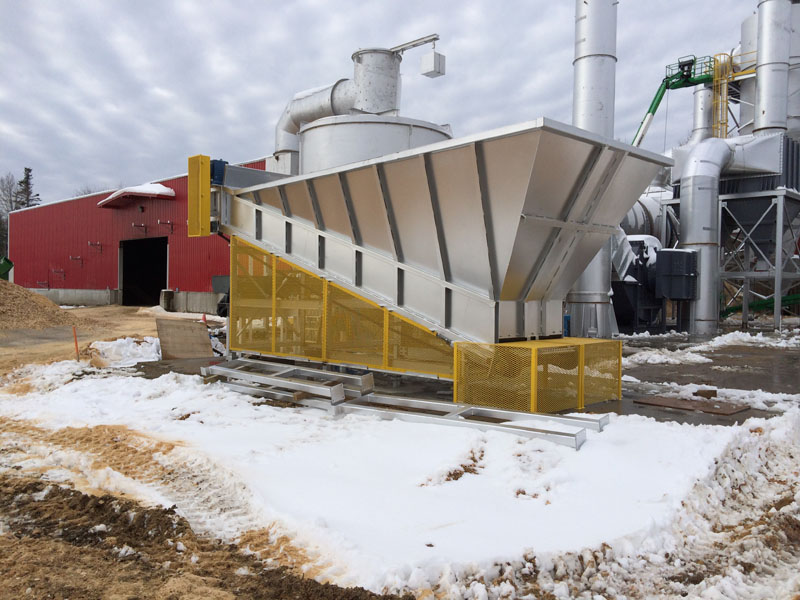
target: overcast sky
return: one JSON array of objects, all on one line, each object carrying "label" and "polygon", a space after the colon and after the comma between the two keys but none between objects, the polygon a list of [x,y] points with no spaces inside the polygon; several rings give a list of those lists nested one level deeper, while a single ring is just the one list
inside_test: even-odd
[{"label": "overcast sky", "polygon": [[[33,168],[34,188],[46,202],[67,198],[86,186],[102,189],[142,183],[186,172],[186,157],[200,153],[235,163],[272,154],[275,122],[294,93],[352,76],[351,52],[362,47],[390,47],[434,32],[442,37],[436,48],[447,56],[447,76],[432,80],[419,75],[419,61],[430,46],[406,52],[402,65],[403,85],[401,115],[451,125],[456,137],[546,116],[567,123],[571,122],[574,4],[572,0],[351,1],[183,0],[0,0],[0,176],[10,171],[19,179],[25,166]],[[618,14],[616,137],[629,143],[668,65],[686,54],[705,55],[729,51],[738,44],[741,21],[755,10],[756,0],[620,0]],[[691,128],[691,90],[671,91],[643,146],[661,152],[686,138]]]}]

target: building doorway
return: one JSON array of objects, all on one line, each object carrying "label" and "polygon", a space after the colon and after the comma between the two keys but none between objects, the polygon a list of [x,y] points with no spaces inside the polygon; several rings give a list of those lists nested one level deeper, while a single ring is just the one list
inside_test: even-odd
[{"label": "building doorway", "polygon": [[159,304],[161,290],[167,288],[168,237],[160,237],[120,241],[122,305],[132,306],[154,306]]}]

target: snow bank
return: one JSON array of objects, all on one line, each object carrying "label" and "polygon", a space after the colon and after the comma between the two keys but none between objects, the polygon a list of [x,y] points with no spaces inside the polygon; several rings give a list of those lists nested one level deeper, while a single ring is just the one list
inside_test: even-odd
[{"label": "snow bank", "polygon": [[[256,528],[286,535],[315,560],[320,576],[344,585],[360,585],[376,591],[434,587],[446,593],[470,573],[488,573],[494,565],[532,552],[544,556],[623,539],[642,539],[670,523],[697,479],[707,477],[717,458],[739,429],[656,422],[641,416],[615,417],[604,433],[588,432],[588,440],[579,452],[539,440],[530,440],[502,433],[389,421],[351,415],[337,420],[320,411],[254,406],[251,399],[195,377],[170,374],[155,380],[114,375],[103,377],[83,377],[22,396],[0,395],[0,416],[32,420],[49,428],[123,424],[159,439],[182,440],[182,445],[156,459],[177,472],[190,473],[206,487],[199,497],[195,483],[181,487],[170,481],[136,482],[149,488],[149,496],[173,503],[198,531],[229,539]],[[135,490],[133,483],[107,472],[91,472],[91,482],[101,488]],[[65,364],[40,367],[42,378],[64,379]]]},{"label": "snow bank", "polygon": [[701,364],[713,362],[712,360],[695,352],[684,350],[650,349],[644,349],[623,357],[622,362],[623,368],[630,368],[637,365],[650,364],[666,364],[670,365],[687,364]]},{"label": "snow bank", "polygon": [[161,359],[160,342],[158,338],[147,336],[141,339],[127,337],[108,342],[96,341],[89,346],[98,351],[101,357],[110,367],[119,367],[132,366],[140,362],[157,361]]}]

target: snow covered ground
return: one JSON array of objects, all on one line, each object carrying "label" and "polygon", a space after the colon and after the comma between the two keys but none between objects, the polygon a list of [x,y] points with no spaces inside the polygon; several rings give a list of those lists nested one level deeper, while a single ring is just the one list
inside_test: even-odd
[{"label": "snow covered ground", "polygon": [[[718,336],[705,343],[690,345],[677,350],[673,350],[662,348],[637,348],[633,354],[623,357],[623,368],[630,368],[636,365],[647,364],[698,364],[709,363],[713,360],[702,353],[712,353],[718,349],[730,346],[744,346],[779,348],[800,348],[800,329],[792,329],[766,335],[762,333],[750,334],[746,332],[736,331]],[[621,336],[625,339],[641,340],[652,339],[680,339],[684,335],[674,332],[661,335],[637,334],[630,336]]]},{"label": "snow covered ground", "polygon": [[[137,344],[128,339],[95,346],[112,365],[101,370],[73,361],[27,367],[11,375],[8,387],[0,389],[0,445],[11,450],[0,454],[0,468],[46,469],[50,477],[101,490],[132,495],[148,503],[176,505],[196,531],[231,541],[257,539],[260,531],[272,541],[284,539],[301,552],[300,564],[311,576],[343,585],[360,585],[375,591],[432,590],[443,597],[514,597],[546,591],[557,597],[608,598],[638,586],[648,594],[663,584],[663,594],[701,591],[708,598],[781,597],[755,594],[760,588],[776,592],[760,571],[723,565],[698,580],[691,572],[684,582],[667,578],[720,541],[715,523],[738,522],[730,513],[756,519],[761,506],[783,493],[770,478],[798,492],[779,509],[792,516],[800,513],[796,454],[800,441],[800,398],[783,398],[785,413],[768,421],[749,421],[735,428],[661,423],[640,416],[614,416],[604,433],[590,432],[581,451],[506,434],[401,422],[351,415],[337,419],[317,410],[274,408],[196,377],[171,374],[152,380],[135,376],[125,367],[138,360],[158,358],[156,339]],[[754,533],[749,550],[779,574],[787,562]],[[744,486],[752,487],[751,504],[729,502]],[[788,591],[800,581],[789,571],[775,580]],[[688,352],[708,352],[727,342],[720,340]],[[782,471],[768,474],[761,459],[772,452],[769,467]],[[794,335],[779,342],[793,344]]]}]

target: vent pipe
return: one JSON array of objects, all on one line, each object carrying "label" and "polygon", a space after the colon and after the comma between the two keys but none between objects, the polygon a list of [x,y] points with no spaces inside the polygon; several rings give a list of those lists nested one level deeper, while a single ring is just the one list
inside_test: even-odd
[{"label": "vent pipe", "polygon": [[[576,0],[573,111],[573,125],[606,137],[613,138],[614,128],[617,8],[618,0]],[[567,297],[567,311],[570,316],[570,334],[575,336],[608,338],[619,332],[610,299],[611,291],[611,270],[612,242],[610,237],[573,286]]]},{"label": "vent pipe", "polygon": [[754,127],[754,133],[759,134],[779,133],[787,131],[789,63],[791,41],[792,9],[791,0],[761,0],[758,5],[758,30]]}]

